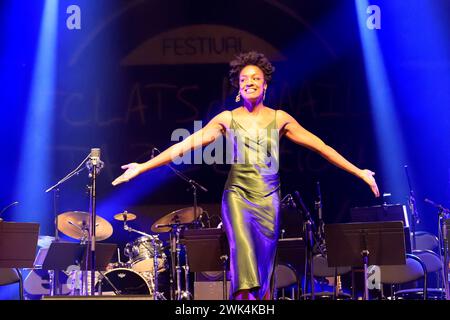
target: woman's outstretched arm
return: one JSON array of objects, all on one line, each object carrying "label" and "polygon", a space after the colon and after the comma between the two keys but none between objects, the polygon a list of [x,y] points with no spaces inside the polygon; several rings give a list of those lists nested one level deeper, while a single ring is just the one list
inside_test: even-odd
[{"label": "woman's outstretched arm", "polygon": [[374,177],[375,173],[367,169],[360,169],[347,160],[335,150],[326,144],[319,138],[301,126],[294,118],[284,111],[280,111],[278,114],[278,121],[281,125],[281,133],[285,134],[289,139],[298,144],[306,147],[318,153],[331,163],[344,170],[360,178],[369,185],[372,191],[376,197],[379,197],[379,190]]},{"label": "woman's outstretched arm", "polygon": [[211,143],[221,135],[223,134],[230,121],[230,114],[228,111],[224,111],[215,117],[204,127],[191,135],[182,141],[173,145],[162,152],[157,156],[144,163],[132,163],[122,166],[121,168],[126,170],[122,175],[115,179],[112,183],[114,186],[127,181],[146,171],[162,166],[171,162],[178,156],[182,156],[186,153],[199,147],[207,145]]}]

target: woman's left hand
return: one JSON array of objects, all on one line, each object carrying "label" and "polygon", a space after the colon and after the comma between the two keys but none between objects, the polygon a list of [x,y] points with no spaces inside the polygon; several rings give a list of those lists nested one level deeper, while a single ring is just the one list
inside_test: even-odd
[{"label": "woman's left hand", "polygon": [[361,171],[360,178],[369,185],[371,189],[375,196],[375,197],[379,197],[380,195],[378,187],[374,177],[375,173],[370,170],[366,169],[362,170]]}]

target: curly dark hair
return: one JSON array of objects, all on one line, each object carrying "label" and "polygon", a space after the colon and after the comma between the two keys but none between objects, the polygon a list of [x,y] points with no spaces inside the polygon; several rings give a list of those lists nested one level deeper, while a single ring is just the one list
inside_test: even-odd
[{"label": "curly dark hair", "polygon": [[238,88],[239,86],[239,76],[242,69],[248,65],[254,65],[260,68],[263,71],[265,80],[268,84],[272,79],[272,75],[275,71],[275,67],[271,63],[265,56],[264,54],[254,51],[250,51],[250,52],[238,54],[235,59],[230,62],[230,67],[229,78],[230,82],[233,87]]}]

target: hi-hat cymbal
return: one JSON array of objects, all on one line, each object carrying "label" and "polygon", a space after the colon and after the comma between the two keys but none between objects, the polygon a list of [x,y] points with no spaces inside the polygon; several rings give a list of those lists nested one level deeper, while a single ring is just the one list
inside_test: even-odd
[{"label": "hi-hat cymbal", "polygon": [[136,219],[136,215],[131,213],[129,213],[126,211],[124,211],[124,212],[114,215],[114,219],[120,221],[132,221],[132,220]]},{"label": "hi-hat cymbal", "polygon": [[[90,214],[86,212],[76,211],[71,211],[63,213],[58,216],[58,230],[70,237],[75,239],[80,240],[88,235],[89,233]],[[113,229],[110,223],[106,220],[98,215],[96,215],[96,228],[95,232],[97,241],[105,240],[111,236],[113,232]]]},{"label": "hi-hat cymbal", "polygon": [[172,212],[164,216],[158,220],[152,225],[151,230],[156,233],[167,232],[171,231],[171,227],[158,227],[159,225],[178,224],[186,224],[190,223],[194,221],[203,213],[203,209],[201,207],[197,207],[197,211],[198,212],[194,213],[194,207],[189,207],[181,209]]}]

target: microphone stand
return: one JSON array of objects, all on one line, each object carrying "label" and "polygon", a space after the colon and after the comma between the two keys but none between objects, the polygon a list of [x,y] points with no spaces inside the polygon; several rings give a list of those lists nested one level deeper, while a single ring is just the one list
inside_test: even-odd
[{"label": "microphone stand", "polygon": [[[97,176],[103,167],[103,163],[100,159],[100,149],[92,149],[91,152],[89,161],[85,163],[89,170],[89,177],[91,178],[90,191],[90,214],[89,235],[88,244],[89,248],[88,253],[89,255],[87,260],[86,258],[86,270],[89,270],[89,262],[91,269],[90,285],[91,291],[91,295],[95,295],[95,276],[96,258],[95,254],[96,246],[96,184]],[[88,290],[86,290],[86,295],[88,295]]]},{"label": "microphone stand", "polygon": [[[190,184],[191,188],[193,192],[193,199],[194,215],[198,214],[197,213],[197,189],[199,189],[203,191],[204,192],[208,192],[208,190],[203,186],[198,183],[194,180],[188,177],[178,170],[169,164],[165,165],[170,168],[173,172],[183,180]],[[162,153],[156,148],[152,148],[155,150],[159,153]]]},{"label": "microphone stand", "polygon": [[[319,242],[318,246],[324,246],[325,242],[324,233],[324,222],[322,216],[322,199],[321,194],[320,183],[321,182],[317,181],[317,195],[318,197],[316,202],[315,200],[315,208],[317,212],[318,216],[318,222],[319,224],[317,232]],[[320,251],[324,251],[322,247],[320,247]]]},{"label": "microphone stand", "polygon": [[303,292],[307,293],[306,292],[306,285],[308,270],[309,268],[309,279],[311,290],[311,300],[315,300],[314,271],[313,257],[314,235],[313,231],[314,223],[308,210],[304,204],[302,200],[298,191],[294,191],[294,205],[297,210],[303,217],[303,229],[305,236],[305,252],[306,256],[305,263],[305,273],[304,278],[305,283]]},{"label": "microphone stand", "polygon": [[439,225],[438,224],[439,232],[439,246],[440,256],[443,267],[442,267],[445,296],[446,300],[450,300],[450,291],[448,279],[449,266],[448,249],[449,249],[447,231],[445,220],[450,213],[450,210],[426,198],[425,197],[424,201],[430,204],[438,209],[438,213]]},{"label": "microphone stand", "polygon": [[[76,168],[60,180],[54,185],[48,188],[45,192],[46,193],[53,191],[53,199],[54,221],[54,229],[55,235],[54,233],[55,242],[59,242],[58,219],[58,208],[59,190],[59,186],[84,170],[86,168],[82,166],[89,157],[89,154]],[[52,278],[53,279],[51,287],[51,295],[57,295],[62,293],[62,289],[59,282],[59,270],[53,270],[54,274]]]},{"label": "microphone stand", "polygon": [[416,250],[416,224],[420,223],[419,216],[417,210],[414,192],[412,188],[408,171],[408,166],[406,165],[404,166],[407,178],[409,189],[410,189],[408,201],[412,219],[411,227],[413,236],[413,240],[412,247],[413,245],[413,250]]},{"label": "microphone stand", "polygon": [[[193,199],[194,217],[198,214],[197,194],[197,188],[205,192],[209,191],[194,180],[188,177],[178,170],[169,164],[165,165],[170,168],[173,172],[183,180],[190,184],[193,194]],[[175,239],[172,239],[172,231],[171,234],[171,241],[178,241],[177,238],[179,239],[179,228],[177,225],[176,230],[176,235]],[[172,296],[176,296],[181,301],[181,296],[179,291],[177,295],[173,295],[173,291],[174,289],[172,284]],[[152,149],[159,153],[161,153],[160,149],[154,148]],[[178,255],[177,262],[179,259],[179,250],[177,247],[177,257]],[[174,258],[174,251],[171,255],[173,262]],[[179,285],[177,282],[178,292],[179,290]],[[176,277],[179,278],[179,273]],[[152,153],[152,159],[153,157],[153,151]],[[191,293],[186,292],[189,294]],[[188,282],[188,280],[185,281]]]}]

